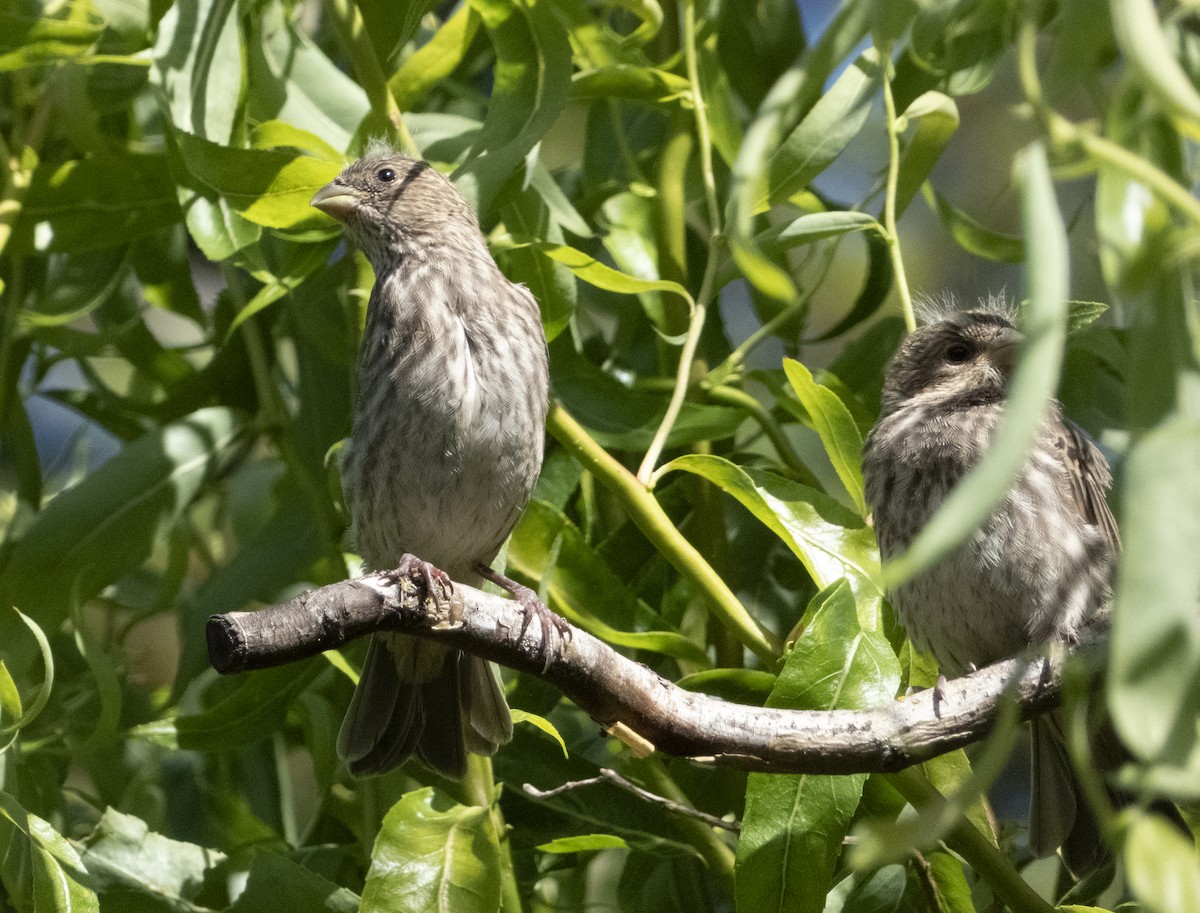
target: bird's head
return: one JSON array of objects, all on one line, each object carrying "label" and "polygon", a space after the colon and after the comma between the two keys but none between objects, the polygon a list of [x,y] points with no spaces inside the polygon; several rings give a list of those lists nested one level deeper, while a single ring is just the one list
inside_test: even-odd
[{"label": "bird's head", "polygon": [[425,162],[374,142],[364,156],[349,166],[314,195],[310,204],[343,223],[348,236],[367,256],[378,271],[381,264],[393,262],[397,254],[440,236],[465,231],[478,237],[478,222],[472,210],[450,181]]},{"label": "bird's head", "polygon": [[1006,316],[991,310],[977,309],[950,313],[935,322],[917,329],[901,345],[886,369],[883,396],[883,411],[888,414],[909,401],[973,404],[1002,400],[1015,363],[1018,346],[1023,338]]}]

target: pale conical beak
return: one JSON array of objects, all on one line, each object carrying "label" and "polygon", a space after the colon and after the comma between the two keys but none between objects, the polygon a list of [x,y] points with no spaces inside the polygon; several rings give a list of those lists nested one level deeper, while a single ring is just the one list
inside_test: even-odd
[{"label": "pale conical beak", "polygon": [[1003,329],[994,340],[989,348],[988,357],[992,364],[1006,376],[1011,375],[1016,363],[1020,346],[1024,340],[1024,335],[1014,329]]},{"label": "pale conical beak", "polygon": [[330,216],[344,223],[357,209],[360,204],[360,197],[356,192],[339,183],[335,180],[321,188],[313,197],[310,204]]}]

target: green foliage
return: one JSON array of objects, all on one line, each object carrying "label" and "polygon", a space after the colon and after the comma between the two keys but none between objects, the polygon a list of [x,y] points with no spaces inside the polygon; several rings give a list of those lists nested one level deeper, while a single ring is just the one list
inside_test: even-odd
[{"label": "green foliage", "polygon": [[[635,757],[537,679],[505,673],[517,727],[513,743],[456,785],[415,766],[376,780],[351,782],[332,750],[360,648],[225,681],[208,670],[203,628],[209,614],[267,604],[356,573],[337,475],[371,270],[308,199],[373,137],[383,135],[446,171],[475,206],[497,262],[538,297],[550,346],[554,393],[576,423],[556,421],[540,484],[508,547],[509,569],[570,620],[683,686],[752,704],[815,709],[873,707],[936,675],[896,629],[882,587],[959,542],[1002,493],[1056,384],[1067,407],[1113,454],[1124,546],[1104,688],[1074,688],[1064,719],[1109,710],[1131,758],[1112,778],[1142,796],[1200,802],[1200,561],[1200,308],[1195,297],[1200,205],[1192,190],[1200,115],[1200,47],[1193,6],[1140,0],[844,0],[821,25],[795,0],[403,0],[0,1],[0,910],[538,910],[947,911],[1047,909],[1024,883],[1020,815],[993,830],[985,799],[1019,732],[1004,725],[983,749],[946,755],[898,777],[769,775]],[[861,443],[878,410],[882,367],[912,315],[910,283],[970,298],[1016,282],[1028,333],[1008,422],[991,455],[904,560],[882,569],[861,490]],[[1076,886],[1067,909],[1133,908],[1174,913],[1200,904],[1200,865],[1189,841],[1146,810],[1098,808],[1129,897],[1098,882]],[[595,778],[603,766],[679,803],[742,825],[740,838]],[[1094,802],[1106,801],[1099,774],[1087,775]],[[1057,887],[1027,870],[1045,898]],[[1086,737],[1073,748],[1088,771]]]}]

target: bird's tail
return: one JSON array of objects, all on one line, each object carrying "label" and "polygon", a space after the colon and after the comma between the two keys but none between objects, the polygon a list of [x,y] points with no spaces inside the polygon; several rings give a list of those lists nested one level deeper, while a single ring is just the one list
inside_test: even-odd
[{"label": "bird's tail", "polygon": [[462,778],[466,769],[466,751],[491,755],[512,736],[511,718],[496,672],[487,661],[451,649],[398,634],[374,634],[357,687],[338,735],[337,750],[355,776],[379,775],[397,767],[414,754],[428,766],[451,778]]}]

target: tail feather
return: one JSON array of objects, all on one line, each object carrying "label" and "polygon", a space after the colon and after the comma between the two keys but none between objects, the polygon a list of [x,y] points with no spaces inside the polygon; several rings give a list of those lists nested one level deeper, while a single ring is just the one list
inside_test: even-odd
[{"label": "tail feather", "polygon": [[463,712],[466,722],[463,731],[467,749],[473,753],[493,756],[500,746],[510,741],[512,737],[512,720],[496,667],[491,663],[474,656],[464,656],[460,668]]},{"label": "tail feather", "polygon": [[449,777],[459,779],[466,773],[466,751],[491,755],[512,736],[511,717],[496,673],[489,662],[399,634],[377,634],[372,639],[359,681],[338,736],[337,750],[355,777],[382,774],[394,769],[415,753],[423,763]]}]

